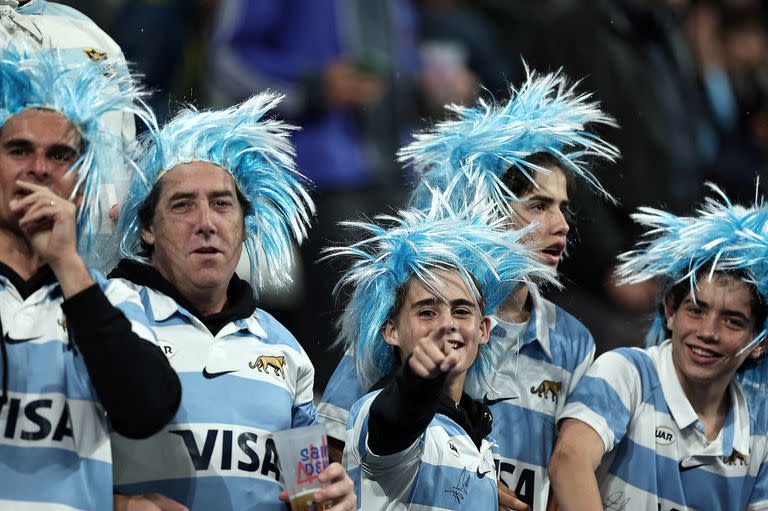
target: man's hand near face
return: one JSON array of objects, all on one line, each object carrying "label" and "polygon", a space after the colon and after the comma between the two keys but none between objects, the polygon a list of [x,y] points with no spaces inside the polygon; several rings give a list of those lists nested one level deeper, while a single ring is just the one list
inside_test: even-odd
[{"label": "man's hand near face", "polygon": [[65,297],[69,297],[89,287],[93,282],[82,259],[77,252],[76,229],[77,208],[74,203],[57,195],[48,187],[17,180],[17,185],[30,193],[22,198],[13,200],[9,204],[11,210],[18,218],[19,226],[37,255],[51,267],[59,282]]}]

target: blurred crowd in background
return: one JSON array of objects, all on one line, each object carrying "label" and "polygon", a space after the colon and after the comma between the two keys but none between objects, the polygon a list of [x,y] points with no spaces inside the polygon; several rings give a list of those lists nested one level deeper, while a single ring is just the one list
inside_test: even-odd
[{"label": "blurred crowd in background", "polygon": [[281,117],[303,128],[293,136],[299,169],[314,182],[317,218],[308,243],[301,249],[292,290],[263,290],[262,299],[303,344],[317,369],[316,388],[323,389],[341,353],[327,349],[334,338],[339,306],[330,295],[340,269],[319,261],[321,248],[348,238],[338,221],[391,212],[402,206],[410,179],[394,155],[414,131],[446,116],[442,106],[449,102],[471,104],[479,97],[502,100],[524,75],[524,64],[543,72],[563,68],[583,92],[591,91],[622,128],[601,133],[622,150],[622,159],[615,165],[592,169],[608,191],[621,201],[617,206],[605,202],[585,187],[572,195],[572,220],[568,257],[561,267],[566,290],[549,297],[582,320],[594,335],[599,352],[619,346],[642,344],[656,290],[652,285],[617,287],[611,278],[616,255],[637,241],[637,230],[628,215],[640,206],[658,206],[678,215],[691,211],[702,201],[705,181],[715,182],[737,201],[754,198],[758,176],[766,174],[768,151],[768,1],[752,0],[99,0],[63,0],[92,18],[120,44],[125,54],[155,93],[151,103],[161,121],[183,104],[191,103],[200,108],[229,106],[267,88],[286,93]]}]

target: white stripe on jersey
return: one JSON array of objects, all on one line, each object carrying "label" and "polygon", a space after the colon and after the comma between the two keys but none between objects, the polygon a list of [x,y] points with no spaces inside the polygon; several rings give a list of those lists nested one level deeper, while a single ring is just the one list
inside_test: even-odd
[{"label": "white stripe on jersey", "polygon": [[37,503],[13,501],[0,499],[0,509],[4,509],[16,511],[86,511],[84,510],[79,510],[76,508],[65,505],[53,503]]},{"label": "white stripe on jersey", "polygon": [[8,392],[9,402],[0,408],[0,444],[22,447],[50,447],[75,452],[81,458],[111,463],[109,439],[106,429],[106,417],[101,406],[93,402],[78,400],[69,400],[61,393],[36,394]]}]

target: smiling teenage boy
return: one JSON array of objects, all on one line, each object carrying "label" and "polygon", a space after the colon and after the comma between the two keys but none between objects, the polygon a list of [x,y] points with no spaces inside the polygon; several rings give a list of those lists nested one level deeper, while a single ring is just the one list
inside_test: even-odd
[{"label": "smiling teenage boy", "polygon": [[340,283],[354,288],[352,298],[342,318],[342,337],[349,352],[354,352],[358,377],[364,385],[376,389],[351,407],[344,460],[356,487],[362,510],[399,509],[403,506],[418,506],[422,509],[496,509],[498,500],[494,465],[487,436],[493,427],[489,408],[462,392],[466,379],[480,379],[494,367],[492,349],[487,347],[490,324],[489,315],[512,286],[534,278],[551,280],[554,272],[534,261],[530,252],[517,243],[522,234],[489,226],[482,217],[469,213],[451,217],[435,204],[428,212],[413,211],[401,212],[399,217],[385,217],[394,224],[387,229],[367,224],[352,224],[369,231],[371,237],[349,248],[332,249],[333,254],[351,256],[354,261]]},{"label": "smiling teenage boy", "polygon": [[768,408],[765,397],[766,369],[760,362],[768,329],[768,264],[768,208],[733,206],[721,195],[723,205],[710,199],[695,217],[680,217],[644,207],[634,218],[649,229],[650,238],[623,258],[619,276],[631,283],[657,277],[666,283],[658,319],[648,339],[658,344],[644,350],[627,348],[608,352],[599,358],[576,389],[562,415],[561,431],[549,471],[558,503],[563,510],[634,509],[672,510],[679,509],[765,509],[768,505]]}]

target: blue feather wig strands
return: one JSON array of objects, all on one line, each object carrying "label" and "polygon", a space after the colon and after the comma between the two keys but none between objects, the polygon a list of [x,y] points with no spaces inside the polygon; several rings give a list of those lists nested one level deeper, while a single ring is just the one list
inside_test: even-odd
[{"label": "blue feather wig strands", "polygon": [[104,69],[117,67],[104,62],[75,64],[63,64],[57,51],[48,50],[27,54],[10,47],[0,51],[0,127],[12,117],[28,109],[48,110],[61,114],[76,127],[82,139],[84,151],[68,172],[75,172],[77,176],[70,200],[81,196],[77,219],[78,249],[88,264],[98,266],[99,259],[91,248],[102,221],[99,199],[102,186],[124,181],[133,168],[127,145],[121,134],[111,130],[105,121],[106,114],[132,114],[149,126],[155,121],[152,113],[143,101],[146,94],[130,74],[122,72],[105,73]]},{"label": "blue feather wig strands", "polygon": [[413,142],[400,150],[399,158],[402,163],[413,167],[420,179],[411,196],[412,205],[419,208],[427,207],[431,200],[427,183],[433,188],[442,188],[456,175],[464,174],[465,185],[455,187],[457,204],[464,201],[463,192],[476,186],[487,202],[497,204],[505,213],[510,213],[509,202],[517,199],[503,182],[504,176],[510,168],[520,172],[533,182],[535,172],[549,173],[547,169],[525,160],[532,155],[545,152],[555,157],[564,171],[586,181],[606,197],[613,200],[594,175],[584,167],[584,161],[592,156],[614,162],[619,156],[618,149],[587,129],[588,125],[616,126],[615,120],[600,110],[598,103],[590,101],[591,93],[576,93],[577,84],[569,85],[565,76],[560,71],[542,76],[526,67],[526,80],[518,90],[510,86],[510,100],[502,104],[494,104],[480,99],[476,107],[449,105],[445,108],[453,115],[452,119],[440,122],[427,131],[415,134]]},{"label": "blue feather wig strands", "polygon": [[[343,222],[344,227],[360,230],[367,234],[367,238],[350,246],[327,248],[325,258],[346,258],[351,264],[334,289],[337,297],[344,288],[350,289],[351,297],[340,319],[340,334],[338,340],[354,357],[359,380],[366,390],[382,376],[392,371],[395,363],[394,351],[385,343],[381,329],[391,315],[397,294],[413,277],[435,294],[441,297],[439,276],[435,272],[442,270],[457,271],[477,300],[482,296],[485,306],[484,314],[491,315],[516,285],[535,286],[534,281],[556,283],[554,270],[536,261],[534,253],[521,245],[519,240],[527,231],[505,231],[500,220],[494,220],[471,209],[454,212],[445,197],[434,195],[429,210],[401,210],[397,216],[384,215],[377,218],[378,223],[358,222]],[[490,343],[481,348],[478,359],[469,371],[468,377],[482,379],[494,364],[493,348]]]},{"label": "blue feather wig strands", "polygon": [[249,257],[251,281],[255,292],[267,279],[272,284],[280,285],[290,282],[289,270],[293,257],[292,245],[294,240],[300,244],[306,236],[315,207],[304,186],[309,183],[297,170],[294,163],[295,151],[289,139],[290,132],[296,128],[281,121],[264,117],[281,101],[283,96],[265,91],[236,106],[219,111],[199,111],[193,108],[183,110],[160,130],[148,134],[142,141],[138,175],[134,180],[122,213],[119,227],[120,247],[124,256],[149,263],[147,258],[141,256],[141,227],[138,211],[153,188],[163,175],[178,165],[196,161],[212,163],[222,168],[232,176],[239,190],[251,205],[244,213],[246,251]]},{"label": "blue feather wig strands", "polygon": [[[645,236],[635,249],[618,256],[621,262],[616,271],[621,283],[633,284],[659,277],[665,284],[664,295],[673,286],[687,279],[694,297],[700,278],[711,278],[714,272],[744,271],[748,276],[743,280],[756,289],[764,304],[768,304],[768,210],[763,199],[757,197],[752,207],[734,205],[716,185],[707,184],[715,196],[706,199],[694,217],[680,217],[652,208],[641,208],[632,216],[634,220],[648,229]],[[659,313],[646,340],[650,346],[664,341],[666,331],[663,313]],[[740,372],[740,380],[764,385],[768,383],[768,363],[763,370]],[[745,351],[768,339],[768,319],[765,324],[757,326],[757,335],[744,347]]]}]

